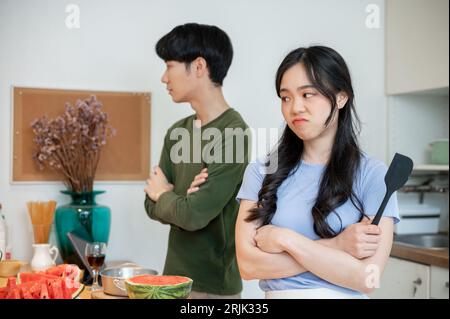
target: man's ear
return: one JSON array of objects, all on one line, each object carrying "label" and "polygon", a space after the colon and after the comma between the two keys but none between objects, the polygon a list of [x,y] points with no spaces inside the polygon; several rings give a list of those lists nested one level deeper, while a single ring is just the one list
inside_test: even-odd
[{"label": "man's ear", "polygon": [[193,61],[194,70],[193,70],[197,76],[198,77],[202,77],[203,75],[208,73],[208,69],[206,60],[200,56]]},{"label": "man's ear", "polygon": [[336,100],[338,109],[342,109],[346,104],[348,100],[348,97],[346,93],[342,91],[337,94],[337,98]]}]

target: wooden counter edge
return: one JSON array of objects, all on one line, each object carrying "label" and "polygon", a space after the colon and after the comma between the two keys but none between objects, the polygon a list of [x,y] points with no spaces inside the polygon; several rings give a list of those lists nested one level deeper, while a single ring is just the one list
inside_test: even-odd
[{"label": "wooden counter edge", "polygon": [[438,250],[423,248],[418,248],[395,243],[394,242],[391,252],[390,256],[410,261],[432,266],[436,266],[445,268],[449,268],[449,249],[442,250]]}]

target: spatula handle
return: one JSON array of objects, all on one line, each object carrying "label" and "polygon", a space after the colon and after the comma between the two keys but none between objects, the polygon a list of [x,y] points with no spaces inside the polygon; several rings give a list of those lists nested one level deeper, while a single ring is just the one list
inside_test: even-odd
[{"label": "spatula handle", "polygon": [[392,194],[388,192],[386,193],[381,205],[380,206],[377,213],[374,218],[372,222],[373,225],[378,225],[379,222],[381,218],[385,208]]}]

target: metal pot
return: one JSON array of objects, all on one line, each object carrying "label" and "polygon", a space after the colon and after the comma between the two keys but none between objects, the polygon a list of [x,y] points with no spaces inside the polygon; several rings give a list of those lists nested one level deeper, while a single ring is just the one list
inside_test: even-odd
[{"label": "metal pot", "polygon": [[145,274],[156,275],[159,273],[156,270],[134,266],[126,265],[128,266],[122,266],[104,269],[100,273],[103,288],[103,292],[106,294],[118,296],[128,296],[127,291],[125,285],[125,280],[132,277]]}]

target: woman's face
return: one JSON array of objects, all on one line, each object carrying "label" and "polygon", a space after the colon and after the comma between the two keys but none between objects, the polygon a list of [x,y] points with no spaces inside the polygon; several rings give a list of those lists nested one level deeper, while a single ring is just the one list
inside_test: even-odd
[{"label": "woman's face", "polygon": [[337,129],[338,111],[335,115],[327,127],[325,127],[325,123],[329,116],[332,109],[330,101],[324,96],[313,86],[309,80],[303,63],[298,63],[286,71],[281,79],[280,92],[282,112],[286,122],[290,129],[301,139],[305,141],[313,140],[327,133],[334,133]]}]

